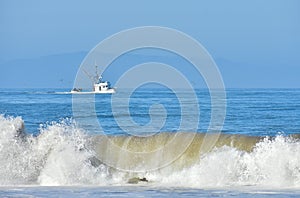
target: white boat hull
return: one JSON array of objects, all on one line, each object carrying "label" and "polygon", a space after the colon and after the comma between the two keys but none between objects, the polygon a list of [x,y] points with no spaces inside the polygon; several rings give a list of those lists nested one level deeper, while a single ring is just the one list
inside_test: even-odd
[{"label": "white boat hull", "polygon": [[98,91],[90,91],[92,92],[85,91],[73,91],[73,90],[69,93],[74,94],[111,94],[116,93],[116,90],[113,88],[110,89]]},{"label": "white boat hull", "polygon": [[106,94],[110,93],[108,94],[116,93],[116,90],[113,88],[110,89],[98,91],[94,91],[93,93],[98,94]]}]

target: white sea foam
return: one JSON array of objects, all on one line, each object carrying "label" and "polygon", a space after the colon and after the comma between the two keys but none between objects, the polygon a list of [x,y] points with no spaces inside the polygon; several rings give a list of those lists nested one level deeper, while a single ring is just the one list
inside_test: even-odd
[{"label": "white sea foam", "polygon": [[[0,134],[1,138],[0,145],[0,185],[26,185],[30,184],[51,185],[74,185],[99,183],[94,176],[100,167],[94,167],[89,163],[90,151],[84,148],[84,146],[86,139],[83,132],[68,120],[66,120],[60,123],[54,123],[45,127],[40,129],[42,133],[37,137],[30,136],[22,137],[17,135],[23,123],[20,117],[15,118],[9,117],[5,118],[0,115]],[[103,175],[104,174],[99,174],[96,176]]]},{"label": "white sea foam", "polygon": [[265,139],[264,141],[257,143],[253,151],[249,153],[244,151],[240,151],[232,147],[224,146],[204,155],[195,165],[182,171],[173,173],[171,175],[162,178],[158,175],[153,174],[148,176],[153,179],[161,182],[167,185],[175,186],[198,187],[220,187],[253,185],[263,187],[276,187],[280,188],[287,187],[300,188],[300,143],[282,136],[278,136],[273,140]]},{"label": "white sea foam", "polygon": [[90,149],[86,146],[89,139],[87,135],[70,120],[66,120],[59,123],[52,123],[41,128],[40,135],[36,137],[28,135],[23,137],[22,132],[24,124],[23,120],[19,117],[5,117],[0,115],[0,186],[15,185],[110,185],[121,185],[126,184],[131,177],[146,177],[149,181],[149,185],[166,186],[193,187],[199,188],[208,187],[221,187],[255,185],[253,186],[283,188],[287,187],[300,188],[300,141],[282,136],[278,136],[274,139],[266,138],[262,141],[256,144],[254,148],[251,152],[240,150],[236,148],[228,146],[223,146],[216,148],[210,152],[198,157],[198,160],[191,166],[181,169],[171,168],[172,164],[166,169],[149,172],[134,174],[111,169],[100,162],[92,162],[96,155],[95,151]]}]

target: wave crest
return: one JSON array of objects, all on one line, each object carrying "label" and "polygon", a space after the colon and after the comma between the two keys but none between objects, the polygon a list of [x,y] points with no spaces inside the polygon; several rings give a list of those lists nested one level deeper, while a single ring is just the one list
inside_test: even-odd
[{"label": "wave crest", "polygon": [[[36,137],[24,133],[24,121],[19,117],[0,116],[0,186],[15,185],[115,185],[125,184],[133,178],[145,178],[154,185],[158,185],[202,188],[207,187],[241,186],[248,185],[275,187],[300,187],[300,142],[297,134],[290,137],[279,135],[275,137],[253,137],[238,135],[221,135],[216,144],[215,148],[204,153],[200,151],[203,134],[197,134],[191,144],[183,154],[173,163],[161,169],[136,173],[122,171],[109,167],[102,163],[98,156],[106,153],[109,148],[105,147],[105,142],[101,142],[101,136],[89,136],[72,121],[67,119],[60,122],[46,125],[40,129],[40,134]],[[136,151],[140,149],[144,151],[151,150],[163,145],[165,141],[176,133],[161,133],[157,135],[148,137],[117,136],[108,138],[122,147]],[[124,158],[115,153],[115,155],[105,157],[120,157],[119,161],[127,161],[131,166],[139,165],[140,162]],[[168,153],[164,153],[153,160],[163,160]],[[189,133],[177,133],[183,136]]]}]

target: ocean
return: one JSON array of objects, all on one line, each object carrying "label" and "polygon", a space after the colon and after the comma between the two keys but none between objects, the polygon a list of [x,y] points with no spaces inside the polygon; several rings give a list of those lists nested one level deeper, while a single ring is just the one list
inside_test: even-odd
[{"label": "ocean", "polygon": [[267,197],[300,197],[300,89],[226,89],[226,100],[220,103],[225,105],[226,114],[223,124],[221,114],[216,115],[221,121],[215,126],[211,121],[213,107],[209,91],[205,89],[194,90],[197,97],[196,103],[189,91],[147,87],[135,90],[128,100],[126,90],[118,89],[116,94],[70,94],[68,89],[0,89],[0,197],[26,197],[30,195],[40,197],[111,197],[134,196],[187,197],[191,196],[206,197]]}]

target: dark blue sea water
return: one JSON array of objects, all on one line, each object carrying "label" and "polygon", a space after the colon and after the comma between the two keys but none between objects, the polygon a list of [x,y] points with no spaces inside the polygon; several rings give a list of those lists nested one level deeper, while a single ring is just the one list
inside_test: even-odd
[{"label": "dark blue sea water", "polygon": [[[107,94],[89,95],[85,94],[71,95],[68,89],[0,89],[0,191],[0,195],[17,196],[21,195],[52,196],[56,195],[67,196],[128,196],[169,196],[170,192],[174,196],[234,196],[243,197],[257,196],[298,197],[300,188],[300,89],[226,89],[225,108],[226,112],[223,127],[213,125],[209,129],[212,113],[212,104],[209,91],[205,89],[196,90],[197,101],[193,100],[190,92],[184,90],[174,91],[167,89],[138,89],[126,98],[126,90],[120,90],[114,95]],[[158,134],[165,134],[181,132],[192,133],[219,132],[214,129],[221,129],[221,134],[228,134],[217,147],[203,155],[197,154],[202,148],[195,146],[173,163],[157,170],[147,170],[133,173],[110,166],[101,161],[101,155],[121,163],[125,162],[131,166],[141,165],[146,167],[146,162],[138,162],[119,151],[112,151],[110,147],[100,146],[99,148],[89,141],[100,134],[116,138],[115,141],[121,149],[131,149],[143,152],[152,152],[152,148],[165,147],[163,136],[150,141],[146,140]],[[158,165],[173,152],[161,151],[154,159]],[[148,182],[129,183],[131,178],[147,178]],[[132,136],[147,137],[140,139],[131,139]],[[171,150],[176,151],[176,143]],[[46,186],[61,186],[56,188]],[[186,124],[182,125],[184,119]],[[94,160],[98,157],[100,161]]]},{"label": "dark blue sea water", "polygon": [[[227,96],[226,117],[222,131],[224,133],[260,136],[266,135],[273,136],[279,133],[286,134],[300,133],[300,89],[228,89],[226,92]],[[72,95],[67,93],[69,89],[28,89],[24,90],[20,89],[0,89],[0,113],[6,115],[17,116],[21,116],[25,123],[27,133],[38,134],[40,125],[52,122],[58,122],[63,119],[73,117],[72,106]],[[131,97],[129,106],[130,116],[137,125],[145,125],[150,121],[149,110],[151,105],[159,103],[163,105],[167,111],[167,117],[164,125],[159,131],[178,131],[181,115],[181,111],[179,102],[174,93],[170,90],[155,89],[151,90],[146,90],[137,90]],[[121,117],[129,116],[125,113],[121,114],[127,106],[119,106],[119,115],[113,115],[111,107],[111,95],[95,95],[95,107],[98,119],[105,132],[109,134],[122,134],[124,133],[115,121],[115,116]],[[199,125],[197,129],[198,132],[206,132],[209,124],[211,113],[211,109],[210,96],[208,91],[200,88],[197,92],[200,117]],[[90,129],[91,134],[97,130]],[[156,116],[160,116],[159,111]],[[90,115],[85,115],[87,119]]]}]

